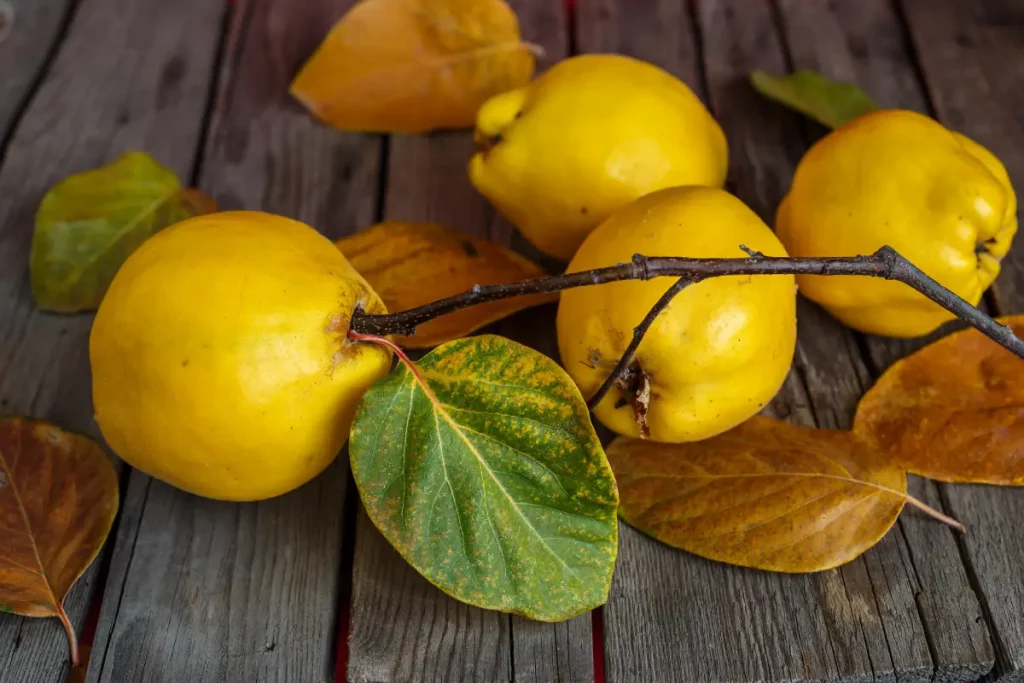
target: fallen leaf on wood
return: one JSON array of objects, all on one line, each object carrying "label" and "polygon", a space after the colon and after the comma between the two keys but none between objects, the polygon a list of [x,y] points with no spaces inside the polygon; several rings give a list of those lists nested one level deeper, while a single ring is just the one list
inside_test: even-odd
[{"label": "fallen leaf on wood", "polygon": [[473,127],[478,108],[489,97],[524,85],[533,74],[536,47],[521,41],[517,17],[503,0],[361,0],[337,23],[291,84],[291,94],[318,117],[341,130],[416,133],[438,129]]},{"label": "fallen leaf on wood", "polygon": [[[913,473],[945,482],[1024,485],[1024,361],[974,329],[968,329],[948,336],[895,363],[859,402],[853,430],[864,437],[875,441],[891,462]],[[1018,335],[1024,334],[1024,315],[999,319]]]},{"label": "fallen leaf on wood", "polygon": [[127,152],[104,167],[69,176],[45,194],[37,213],[30,265],[32,289],[37,305],[43,310],[70,312],[96,309],[114,276],[126,258],[148,238],[160,230],[184,219],[217,210],[214,201],[196,191],[183,188],[175,174],[143,152]]},{"label": "fallen leaf on wood", "polygon": [[62,605],[67,593],[96,557],[109,534],[118,506],[118,480],[110,459],[94,441],[86,437],[66,432],[51,424],[16,417],[0,419],[0,589],[0,605],[5,611],[29,617],[58,617],[67,631],[73,665],[79,664],[77,637]]},{"label": "fallen leaf on wood", "polygon": [[546,621],[563,621],[606,602],[617,552],[616,485],[584,401],[572,380],[554,361],[529,348],[497,336],[483,335],[442,345],[413,365],[407,358],[392,374],[366,392],[355,419],[350,442],[352,471],[368,515],[385,537],[418,572],[447,594],[466,603]]},{"label": "fallen leaf on wood", "polygon": [[833,81],[812,70],[799,70],[786,76],[772,76],[760,70],[754,70],[750,75],[751,84],[763,95],[804,114],[830,128],[835,128],[864,114],[877,110],[878,106],[863,90],[852,84]]},{"label": "fallen leaf on wood", "polygon": [[715,561],[768,570],[795,573],[820,571],[842,565],[869,549],[889,531],[907,501],[950,523],[957,524],[906,495],[906,473],[881,459],[868,444],[849,432],[806,428],[757,416],[733,430],[701,442],[670,444],[619,437],[606,450],[620,489],[620,516],[633,527],[667,544]]},{"label": "fallen leaf on wood", "polygon": [[[389,311],[401,311],[467,291],[475,285],[502,284],[546,275],[539,266],[510,250],[478,237],[471,237],[435,223],[385,222],[338,241],[337,245],[352,265],[369,283],[381,298]],[[557,300],[558,293],[509,298],[465,308],[421,325],[414,336],[394,336],[397,343],[410,348],[425,348],[463,337],[484,326],[526,308]]]}]

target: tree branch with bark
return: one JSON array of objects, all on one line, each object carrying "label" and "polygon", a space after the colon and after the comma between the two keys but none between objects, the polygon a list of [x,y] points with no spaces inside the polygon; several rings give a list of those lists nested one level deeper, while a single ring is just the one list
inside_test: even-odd
[{"label": "tree branch with bark", "polygon": [[715,277],[745,275],[777,275],[868,276],[901,282],[924,295],[1024,360],[1024,342],[1007,328],[936,281],[887,245],[869,256],[833,257],[770,257],[740,246],[749,255],[745,258],[646,257],[637,253],[630,262],[591,270],[537,278],[499,285],[477,286],[466,292],[403,311],[384,314],[369,314],[357,308],[351,320],[351,336],[400,334],[411,337],[419,325],[457,310],[492,301],[518,296],[562,291],[566,289],[629,280],[647,280],[658,277],[674,277],[678,278],[634,329],[632,338],[624,353],[603,383],[587,403],[592,410],[615,383],[624,377],[644,336],[657,317],[679,292],[691,284]]}]

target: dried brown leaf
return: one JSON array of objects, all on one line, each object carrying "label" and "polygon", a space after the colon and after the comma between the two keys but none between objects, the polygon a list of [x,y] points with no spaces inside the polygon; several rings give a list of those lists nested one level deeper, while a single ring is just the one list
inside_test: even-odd
[{"label": "dried brown leaf", "polygon": [[[874,440],[891,461],[910,472],[945,482],[1024,485],[1024,362],[973,328],[948,336],[899,361],[889,368],[860,402],[853,429],[863,437]],[[1018,335],[1024,334],[1024,315],[999,319]]]},{"label": "dried brown leaf", "polygon": [[0,419],[0,588],[0,610],[30,617],[59,617],[68,633],[73,664],[78,664],[77,638],[61,604],[69,590],[97,556],[110,531],[118,505],[118,480],[110,460],[100,447],[89,438],[66,432],[51,424],[16,417]]},{"label": "dried brown leaf", "polygon": [[478,107],[489,97],[525,84],[533,74],[535,46],[521,42],[517,17],[503,0],[361,0],[337,23],[291,84],[291,93],[319,118],[343,130],[415,133],[438,129],[472,127]]},{"label": "dried brown leaf", "polygon": [[[339,248],[358,272],[366,279],[392,312],[404,310],[469,290],[475,285],[503,284],[545,275],[539,266],[510,250],[478,237],[472,237],[433,223],[385,222],[337,242]],[[509,298],[465,308],[422,324],[413,337],[395,336],[396,342],[410,348],[426,348],[463,337],[488,324],[523,309],[557,300],[557,293]]]},{"label": "dried brown leaf", "polygon": [[881,460],[868,444],[849,432],[811,429],[757,416],[733,430],[701,442],[670,444],[618,437],[606,450],[620,489],[620,516],[629,524],[660,541],[710,559],[743,566],[790,573],[821,571],[849,562],[875,544],[891,528],[907,500],[905,473]]}]

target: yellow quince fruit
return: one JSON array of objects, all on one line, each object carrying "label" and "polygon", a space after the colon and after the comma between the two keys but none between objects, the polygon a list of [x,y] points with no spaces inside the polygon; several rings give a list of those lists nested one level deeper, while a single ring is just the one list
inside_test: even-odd
[{"label": "yellow quince fruit", "polygon": [[[704,439],[732,428],[758,412],[781,387],[791,365],[796,339],[796,287],[792,275],[721,276],[690,285],[680,292],[649,328],[623,381],[616,383],[594,410],[600,422],[619,434],[665,442],[683,442]],[[702,187],[681,187],[662,190],[638,199],[613,214],[589,235],[568,267],[570,273],[627,262],[637,253],[647,256],[744,257],[740,244],[769,256],[786,256],[786,251],[770,229],[745,204],[722,189]],[[631,341],[633,330],[676,278],[662,277],[646,281],[625,281],[562,291],[557,316],[557,337],[563,365],[586,397],[595,394]]]},{"label": "yellow quince fruit", "polygon": [[286,493],[311,479],[332,462],[348,436],[355,410],[365,390],[390,370],[391,352],[376,345],[351,342],[346,335],[356,305],[369,312],[385,313],[382,302],[331,241],[303,223],[260,212],[224,212],[189,219],[154,235],[127,259],[115,277],[98,310],[89,341],[95,417],[109,446],[130,465],[184,490],[210,498],[240,501],[257,500]]},{"label": "yellow quince fruit", "polygon": [[682,81],[652,64],[620,55],[583,55],[563,60],[528,85],[491,98],[478,111],[475,135],[479,150],[468,164],[470,181],[542,252],[568,262],[589,232],[614,211],[642,195],[663,188],[682,185],[722,186],[727,173],[727,148],[724,133],[701,102]]},{"label": "yellow quince fruit", "polygon": [[[791,188],[776,215],[776,232],[792,256],[846,256],[872,253],[887,244],[953,292],[975,305],[1000,272],[1000,261],[1007,252],[1017,228],[1016,197],[1004,166],[985,148],[923,115],[903,110],[885,110],[863,115],[843,125],[813,145],[799,163]],[[800,291],[849,326],[865,332],[895,337],[923,336],[954,316],[949,311],[902,283],[873,278],[846,276],[797,276]]]}]

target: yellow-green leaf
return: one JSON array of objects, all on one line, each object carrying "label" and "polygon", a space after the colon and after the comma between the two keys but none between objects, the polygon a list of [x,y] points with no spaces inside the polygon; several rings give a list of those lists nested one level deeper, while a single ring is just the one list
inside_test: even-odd
[{"label": "yellow-green leaf", "polygon": [[542,621],[563,621],[606,602],[617,551],[617,492],[611,469],[593,428],[585,402],[569,376],[545,355],[493,334],[443,344],[414,365],[403,365],[367,392],[356,415],[350,442],[351,468],[369,517],[401,555],[420,573],[446,593],[471,605],[520,614]]},{"label": "yellow-green leaf", "polygon": [[37,212],[30,266],[33,295],[39,308],[52,311],[71,312],[96,309],[122,262],[152,234],[179,221],[216,210],[214,201],[196,191],[183,188],[176,175],[143,152],[128,152],[103,167],[70,176],[56,185],[45,195]]},{"label": "yellow-green leaf", "polygon": [[865,92],[855,85],[831,80],[812,70],[800,70],[785,76],[772,76],[760,70],[755,70],[750,75],[751,84],[763,95],[802,113],[830,128],[835,128],[864,114],[877,110],[878,106]]}]

